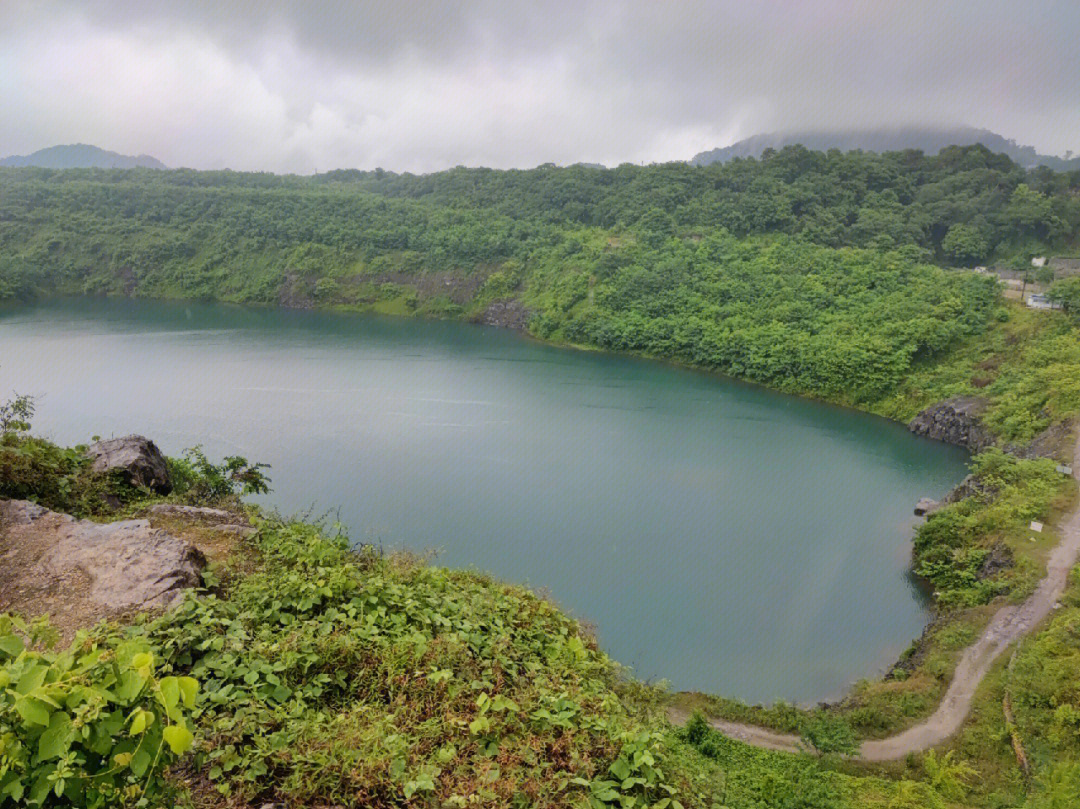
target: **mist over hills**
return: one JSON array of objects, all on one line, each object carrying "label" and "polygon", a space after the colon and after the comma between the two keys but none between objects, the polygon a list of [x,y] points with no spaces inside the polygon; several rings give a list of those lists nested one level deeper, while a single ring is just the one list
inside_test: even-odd
[{"label": "mist over hills", "polygon": [[[1005,154],[1017,164],[1028,169],[1045,166],[1057,171],[1080,169],[1080,157],[1067,153],[1065,157],[1041,154],[1032,146],[1023,145],[990,130],[966,126],[952,127],[907,127],[900,126],[868,129],[834,130],[807,130],[756,134],[728,146],[700,152],[687,162],[697,167],[739,158],[759,158],[766,149],[780,149],[790,145],[800,144],[811,150],[820,151],[828,150],[882,152],[916,149],[933,156],[946,147],[982,144],[992,152]],[[54,169],[86,168],[125,169],[138,167],[165,170],[169,167],[151,155],[125,155],[88,144],[69,144],[44,148],[27,155],[16,155],[0,158],[0,167],[36,167]],[[579,162],[572,165],[590,168],[606,168],[600,163]]]},{"label": "mist over hills", "polygon": [[835,147],[843,151],[858,150],[880,152],[918,149],[927,154],[935,154],[947,146],[981,144],[995,153],[1004,153],[1022,167],[1031,168],[1042,165],[1057,170],[1080,168],[1080,157],[1064,158],[1057,156],[1039,154],[1034,147],[1021,145],[990,130],[962,126],[958,127],[903,127],[826,131],[811,130],[758,134],[724,147],[702,152],[691,158],[690,164],[700,166],[718,162],[726,162],[735,158],[758,157],[768,148],[779,149],[789,145],[801,144],[809,149],[824,151]]},{"label": "mist over hills", "polygon": [[156,169],[167,169],[165,165],[155,158],[146,154],[135,156],[124,155],[87,144],[72,144],[48,147],[24,156],[16,155],[0,159],[0,166],[17,167],[37,167],[57,169],[78,168],[131,168],[142,167]]}]

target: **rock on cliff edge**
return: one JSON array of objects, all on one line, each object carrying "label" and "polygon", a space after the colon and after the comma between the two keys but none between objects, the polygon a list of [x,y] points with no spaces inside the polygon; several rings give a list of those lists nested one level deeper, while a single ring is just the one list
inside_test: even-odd
[{"label": "rock on cliff edge", "polygon": [[90,445],[86,454],[93,460],[91,469],[96,473],[105,474],[118,469],[130,485],[146,488],[161,494],[168,494],[172,489],[171,477],[165,457],[154,443],[143,436],[131,435],[122,437],[98,441]]},{"label": "rock on cliff edge", "polygon": [[971,396],[960,396],[945,400],[923,410],[907,425],[912,432],[952,444],[965,447],[973,452],[978,452],[996,443],[990,430],[982,423],[981,417],[988,405],[987,401],[979,397]]},{"label": "rock on cliff edge", "polygon": [[181,600],[186,589],[200,585],[205,559],[196,547],[162,530],[153,528],[147,520],[127,520],[101,524],[61,514],[24,501],[0,500],[0,612],[13,611],[26,615],[48,614],[67,635],[72,630],[128,611],[170,606]]}]

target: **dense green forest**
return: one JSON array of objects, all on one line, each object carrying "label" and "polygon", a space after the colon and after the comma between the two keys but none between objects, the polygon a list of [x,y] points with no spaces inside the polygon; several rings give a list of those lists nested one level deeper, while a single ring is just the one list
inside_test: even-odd
[{"label": "dense green forest", "polygon": [[[492,304],[513,301],[518,324],[547,339],[675,359],[771,385],[906,417],[926,396],[894,400],[915,368],[1005,318],[993,278],[943,269],[990,261],[1029,268],[1031,255],[1074,250],[1080,230],[1080,172],[1027,171],[977,145],[938,154],[810,152],[800,146],[707,168],[676,164],[606,169],[546,166],[524,172],[461,168],[426,176],[345,170],[307,177],[221,172],[0,169],[0,299],[55,293],[109,294],[345,308],[483,319]],[[1043,423],[1000,430],[1008,438],[1028,439]]]}]

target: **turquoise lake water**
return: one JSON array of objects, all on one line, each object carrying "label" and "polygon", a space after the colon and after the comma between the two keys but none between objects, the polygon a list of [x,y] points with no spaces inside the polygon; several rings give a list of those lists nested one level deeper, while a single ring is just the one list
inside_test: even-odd
[{"label": "turquoise lake water", "polygon": [[967,454],[959,449],[913,436],[900,424],[662,363],[551,347],[509,332],[461,323],[160,302],[78,299],[0,310],[0,399],[15,391],[39,396],[35,430],[64,444],[135,432],[150,436],[170,455],[201,442],[211,457],[237,453],[272,465],[273,493],[265,500],[285,511],[332,512],[356,541],[437,553],[437,563],[475,568],[543,590],[572,614],[594,625],[601,647],[644,679],[667,679],[673,688],[706,691],[753,701],[810,701],[836,696],[857,678],[879,674],[920,632],[927,618],[925,600],[908,574],[915,500],[941,496],[964,476]]}]

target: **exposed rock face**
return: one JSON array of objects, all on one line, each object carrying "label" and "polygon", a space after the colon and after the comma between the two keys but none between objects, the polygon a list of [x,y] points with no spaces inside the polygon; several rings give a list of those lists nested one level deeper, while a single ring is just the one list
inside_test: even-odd
[{"label": "exposed rock face", "polygon": [[1060,461],[1067,460],[1067,450],[1071,447],[1073,442],[1072,433],[1075,426],[1073,422],[1066,421],[1052,424],[1029,442],[1026,446],[1008,449],[1019,457],[1027,459],[1044,458],[1050,458]]},{"label": "exposed rock face", "polygon": [[49,511],[43,507],[28,501],[0,501],[0,531],[6,526],[23,525],[29,525]]},{"label": "exposed rock face", "polygon": [[89,577],[89,599],[109,609],[145,608],[170,605],[183,598],[183,590],[199,585],[205,560],[200,552],[189,544],[158,529],[152,529],[147,520],[129,520],[103,524],[72,520],[58,530],[58,542],[42,559],[42,568],[51,575],[64,576],[76,570]]},{"label": "exposed rock face", "polygon": [[150,489],[161,494],[167,494],[173,489],[166,459],[154,443],[145,437],[133,435],[99,441],[89,446],[87,455],[93,460],[92,471],[101,474],[109,473],[115,470],[120,470],[131,485]]},{"label": "exposed rock face", "polygon": [[481,322],[486,325],[503,327],[521,331],[525,330],[531,318],[533,313],[516,300],[510,299],[492,302],[481,316]]},{"label": "exposed rock face", "polygon": [[976,574],[979,580],[985,580],[993,577],[1002,571],[1012,567],[1014,563],[1013,552],[1009,547],[999,542],[991,548]]},{"label": "exposed rock face", "polygon": [[201,552],[192,545],[150,525],[147,520],[131,520],[102,524],[72,518],[23,501],[0,500],[0,611],[11,610],[28,614],[48,613],[61,627],[70,630],[129,610],[171,606],[182,598],[185,589],[199,585],[205,560]]},{"label": "exposed rock face", "polygon": [[973,452],[977,452],[995,443],[993,436],[981,421],[981,417],[987,406],[986,400],[972,396],[960,396],[943,401],[920,412],[907,426],[912,432],[949,443],[965,447]]},{"label": "exposed rock face", "polygon": [[917,516],[923,516],[928,515],[941,508],[941,504],[931,498],[923,497],[915,504],[914,513]]},{"label": "exposed rock face", "polygon": [[148,514],[153,516],[186,520],[210,525],[220,534],[242,537],[250,536],[255,533],[257,529],[249,524],[244,515],[221,509],[173,504],[156,504],[148,509]]},{"label": "exposed rock face", "polygon": [[973,475],[969,474],[955,487],[947,494],[944,500],[945,505],[955,503],[968,497],[977,496],[984,496],[991,499],[997,493]]}]

